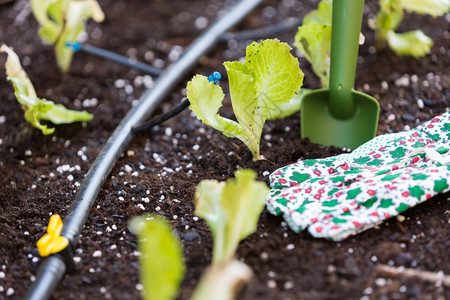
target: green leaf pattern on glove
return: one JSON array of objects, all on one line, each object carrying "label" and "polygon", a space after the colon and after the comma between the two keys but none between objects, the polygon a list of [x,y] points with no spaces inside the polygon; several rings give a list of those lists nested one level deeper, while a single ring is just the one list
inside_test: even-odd
[{"label": "green leaf pattern on glove", "polygon": [[285,220],[292,229],[297,232],[307,228],[311,235],[338,241],[373,227],[384,220],[394,216],[436,195],[450,190],[450,153],[449,149],[450,129],[450,113],[447,112],[409,131],[379,136],[357,148],[352,153],[321,159],[315,159],[300,161],[277,170],[270,175],[271,189],[267,201],[267,207],[270,212],[277,215],[283,214]]}]

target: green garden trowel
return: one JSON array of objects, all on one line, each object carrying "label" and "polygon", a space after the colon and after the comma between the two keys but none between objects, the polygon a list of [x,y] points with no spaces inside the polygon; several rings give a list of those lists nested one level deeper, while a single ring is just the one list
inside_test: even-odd
[{"label": "green garden trowel", "polygon": [[330,70],[330,87],[313,91],[305,95],[301,103],[301,138],[307,137],[313,142],[325,145],[332,145],[354,149],[375,136],[377,130],[379,111],[379,105],[376,99],[353,89],[358,53],[360,31],[364,4],[364,0],[333,0],[332,25],[331,55]]}]

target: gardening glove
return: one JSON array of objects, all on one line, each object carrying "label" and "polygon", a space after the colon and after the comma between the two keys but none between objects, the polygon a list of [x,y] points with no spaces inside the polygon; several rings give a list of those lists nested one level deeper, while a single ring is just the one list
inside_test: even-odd
[{"label": "gardening glove", "polygon": [[450,190],[450,153],[449,149],[450,129],[450,113],[447,112],[409,131],[379,136],[355,149],[352,153],[321,159],[313,159],[300,161],[277,170],[270,175],[271,189],[267,201],[267,210],[276,215],[283,215],[290,228],[297,232],[307,228],[311,235],[339,241],[370,228],[436,195]]}]

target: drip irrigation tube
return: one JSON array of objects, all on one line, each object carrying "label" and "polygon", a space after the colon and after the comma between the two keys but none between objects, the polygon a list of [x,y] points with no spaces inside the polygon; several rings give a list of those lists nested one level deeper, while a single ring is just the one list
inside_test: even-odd
[{"label": "drip irrigation tube", "polygon": [[179,104],[172,109],[166,113],[162,115],[156,117],[147,122],[142,123],[135,126],[131,129],[134,134],[136,134],[153,128],[154,126],[159,125],[165,121],[173,117],[178,114],[189,106],[190,104],[189,100],[187,98],[183,98]]},{"label": "drip irrigation tube", "polygon": [[[83,52],[100,57],[113,62],[132,68],[142,71],[154,76],[159,76],[162,74],[163,70],[149,65],[145,63],[133,60],[127,57],[111,51],[85,43],[75,42],[76,43],[69,42],[65,45],[76,52]],[[236,32],[225,32],[217,39],[221,42],[227,42],[231,40],[235,40],[239,41],[246,40],[252,40],[278,34],[296,28],[302,24],[301,20],[297,18],[288,18],[288,19],[277,24],[255,29]]]},{"label": "drip irrigation tube", "polygon": [[255,29],[236,32],[235,33],[231,32],[226,32],[222,35],[221,35],[219,40],[222,42],[227,42],[231,40],[241,41],[244,40],[254,40],[260,38],[266,38],[269,36],[273,36],[285,32],[289,30],[295,29],[302,24],[302,20],[297,18],[289,18],[286,20],[281,22],[274,25],[267,26]]},{"label": "drip irrigation tube", "polygon": [[162,74],[163,70],[138,61],[133,60],[127,57],[105,49],[93,46],[89,44],[76,42],[77,43],[67,43],[66,46],[70,48],[76,52],[81,51],[90,54],[118,63],[122,65],[142,71],[154,76],[159,76]]},{"label": "drip irrigation tube", "polygon": [[[147,119],[156,107],[169,93],[174,86],[191,70],[198,60],[202,56],[215,45],[222,34],[242,20],[245,16],[263,0],[242,0],[237,4],[226,14],[198,38],[192,44],[181,58],[163,72],[152,89],[145,92],[137,105],[131,109],[112,134],[93,163],[75,196],[69,212],[63,221],[64,225],[61,235],[69,239],[68,253],[72,253],[77,246],[80,234],[98,194],[113,167],[121,154],[130,141],[133,135],[131,131],[132,127]],[[58,253],[44,258],[38,269],[35,282],[30,286],[24,299],[42,300],[49,299],[53,292],[71,264],[71,255],[62,255]]]}]

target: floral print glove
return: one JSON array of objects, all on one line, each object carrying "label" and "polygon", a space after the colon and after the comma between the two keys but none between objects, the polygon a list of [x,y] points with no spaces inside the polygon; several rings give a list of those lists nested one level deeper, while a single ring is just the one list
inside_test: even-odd
[{"label": "floral print glove", "polygon": [[282,215],[291,229],[297,232],[307,228],[312,236],[339,241],[370,228],[436,195],[450,190],[450,112],[447,112],[409,131],[378,136],[357,148],[352,153],[321,159],[311,159],[297,162],[277,170],[270,175],[271,188],[267,200],[267,209],[275,215]]}]

